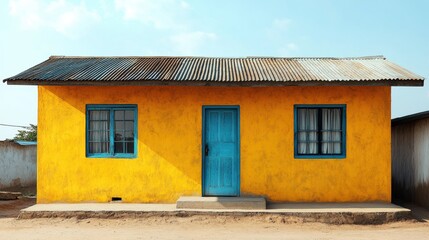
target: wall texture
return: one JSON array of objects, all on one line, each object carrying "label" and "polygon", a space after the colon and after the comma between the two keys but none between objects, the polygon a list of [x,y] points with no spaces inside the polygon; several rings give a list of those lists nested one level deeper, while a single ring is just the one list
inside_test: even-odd
[{"label": "wall texture", "polygon": [[[242,87],[205,87],[141,86],[119,87],[69,86],[39,86],[38,187],[38,202],[108,202],[113,197],[122,197],[123,202],[174,202],[182,195],[201,195],[201,172],[202,166],[201,151],[202,105],[240,105],[241,145],[241,195],[265,195],[269,201],[305,201],[328,202],[391,201],[391,188],[390,87],[260,87],[256,88]],[[294,104],[347,104],[347,157],[343,159],[294,159]],[[138,104],[138,157],[134,159],[106,159],[85,157],[85,104]]]},{"label": "wall texture", "polygon": [[425,207],[429,207],[429,118],[398,124],[392,126],[392,174],[393,196],[401,199],[415,202]]},{"label": "wall texture", "polygon": [[36,186],[36,152],[37,146],[22,146],[14,142],[4,141],[0,141],[0,189],[8,188],[13,187],[19,187]]}]

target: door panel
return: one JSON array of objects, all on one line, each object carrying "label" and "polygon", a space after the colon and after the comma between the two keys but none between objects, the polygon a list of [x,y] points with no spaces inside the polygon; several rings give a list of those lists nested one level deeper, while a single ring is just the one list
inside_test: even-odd
[{"label": "door panel", "polygon": [[204,146],[203,157],[203,194],[210,196],[239,196],[239,145],[238,112],[238,108],[204,108],[204,119],[203,128],[205,140],[203,139]]}]

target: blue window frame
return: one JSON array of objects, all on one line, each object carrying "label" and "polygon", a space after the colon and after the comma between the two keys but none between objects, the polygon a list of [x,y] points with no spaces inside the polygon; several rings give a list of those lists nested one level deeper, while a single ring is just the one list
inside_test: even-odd
[{"label": "blue window frame", "polygon": [[137,105],[87,105],[86,110],[86,157],[107,158],[135,158],[137,151]]},{"label": "blue window frame", "polygon": [[345,158],[346,154],[346,105],[330,105],[325,104],[321,105],[294,105],[294,152],[295,158]]}]

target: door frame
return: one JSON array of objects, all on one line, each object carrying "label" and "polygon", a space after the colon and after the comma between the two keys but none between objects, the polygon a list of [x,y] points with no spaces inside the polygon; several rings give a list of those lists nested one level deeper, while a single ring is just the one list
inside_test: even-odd
[{"label": "door frame", "polygon": [[236,143],[238,167],[237,182],[237,187],[236,192],[239,193],[235,196],[240,196],[241,192],[241,152],[240,148],[241,144],[241,140],[240,119],[240,105],[202,105],[202,134],[201,155],[202,165],[201,172],[202,182],[201,180],[202,196],[206,196],[204,187],[205,185],[205,148],[204,150],[205,144],[206,122],[206,110],[211,109],[218,109],[216,108],[225,109],[236,109],[237,113],[236,127],[237,131],[237,143]]}]

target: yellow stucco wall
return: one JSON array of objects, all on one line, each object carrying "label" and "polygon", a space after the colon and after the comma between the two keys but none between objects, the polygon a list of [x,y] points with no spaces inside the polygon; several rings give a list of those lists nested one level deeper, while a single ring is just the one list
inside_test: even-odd
[{"label": "yellow stucco wall", "polygon": [[[38,202],[108,202],[113,197],[122,197],[123,202],[174,202],[182,195],[201,195],[201,172],[202,166],[201,153],[202,105],[240,105],[241,142],[241,195],[265,195],[269,201],[307,201],[328,202],[391,201],[390,172],[391,167],[390,108],[390,87],[259,87],[255,88],[235,87],[149,87],[39,86],[38,187]],[[343,159],[294,159],[294,104],[347,104],[347,157]],[[85,104],[138,104],[138,157],[134,159],[114,159],[86,158],[85,153]]]}]

